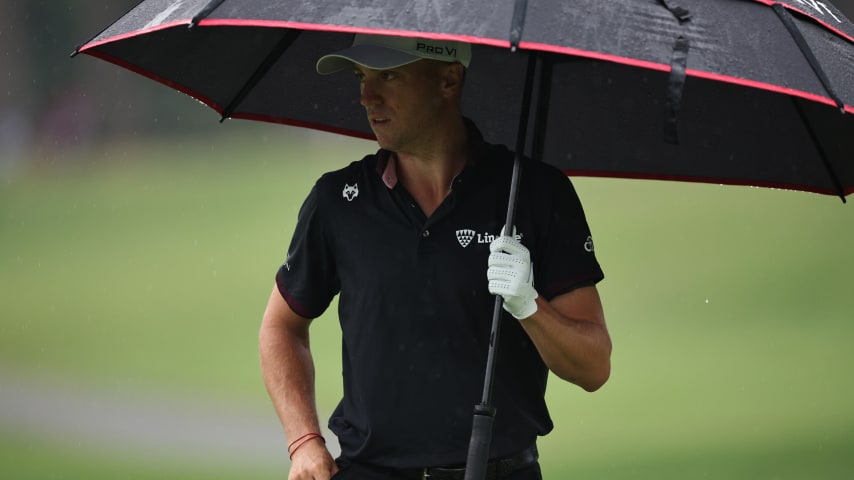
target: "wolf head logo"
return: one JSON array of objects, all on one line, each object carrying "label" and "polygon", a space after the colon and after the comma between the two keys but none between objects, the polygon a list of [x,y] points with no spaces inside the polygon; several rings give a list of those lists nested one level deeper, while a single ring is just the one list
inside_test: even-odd
[{"label": "wolf head logo", "polygon": [[357,197],[359,192],[357,183],[353,183],[355,184],[351,186],[346,183],[343,192],[343,197],[352,202],[354,198]]}]

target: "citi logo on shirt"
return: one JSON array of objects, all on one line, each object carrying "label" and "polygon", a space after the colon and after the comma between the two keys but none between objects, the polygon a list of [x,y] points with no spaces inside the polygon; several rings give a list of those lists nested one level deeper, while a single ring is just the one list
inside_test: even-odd
[{"label": "citi logo on shirt", "polygon": [[[478,233],[474,230],[470,229],[460,229],[455,232],[457,240],[463,248],[467,247],[473,240],[478,244],[489,244],[499,236],[485,232],[483,233]],[[518,233],[514,236],[517,241],[521,241],[523,237],[522,233]]]}]

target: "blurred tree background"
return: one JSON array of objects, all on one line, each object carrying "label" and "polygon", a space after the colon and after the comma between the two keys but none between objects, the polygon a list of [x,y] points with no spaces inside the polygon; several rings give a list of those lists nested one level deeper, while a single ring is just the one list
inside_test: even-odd
[{"label": "blurred tree background", "polygon": [[75,47],[83,43],[137,4],[138,0],[0,0],[0,169],[16,168],[16,164],[26,158],[61,160],[68,149],[85,148],[104,139],[156,135],[181,135],[215,127],[217,117],[214,113],[169,89],[130,72],[87,56],[69,58]]},{"label": "blurred tree background", "polygon": [[192,99],[134,73],[86,55],[70,58],[73,51],[137,4],[138,0],[0,0],[0,458],[8,478],[266,478],[281,478],[287,460],[285,439],[260,380],[255,342],[260,317],[298,207],[317,171],[302,167],[294,177],[294,156],[303,161],[313,137],[304,130],[243,120],[220,125],[216,113]]}]

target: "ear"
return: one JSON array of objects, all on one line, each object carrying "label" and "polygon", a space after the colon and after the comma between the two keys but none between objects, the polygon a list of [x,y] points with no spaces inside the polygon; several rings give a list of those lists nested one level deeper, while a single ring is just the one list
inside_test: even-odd
[{"label": "ear", "polygon": [[464,67],[459,63],[451,63],[443,67],[441,74],[441,79],[442,93],[444,97],[450,97],[459,95],[462,89],[464,76]]}]

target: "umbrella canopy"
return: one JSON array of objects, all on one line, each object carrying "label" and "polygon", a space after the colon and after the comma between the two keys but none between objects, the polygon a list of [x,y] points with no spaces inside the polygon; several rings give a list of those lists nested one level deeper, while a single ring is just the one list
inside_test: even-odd
[{"label": "umbrella canopy", "polygon": [[845,196],[854,190],[854,24],[827,1],[789,0],[578,0],[571,2],[495,2],[449,1],[331,0],[299,1],[147,0],[76,50],[136,71],[198,99],[226,117],[286,123],[371,139],[371,133],[358,99],[356,82],[348,75],[318,76],[313,70],[319,56],[349,46],[354,32],[467,41],[474,45],[462,107],[490,141],[514,145],[523,104],[521,98],[529,55],[538,57],[525,153],[554,164],[570,175],[663,179],[776,187]]}]

